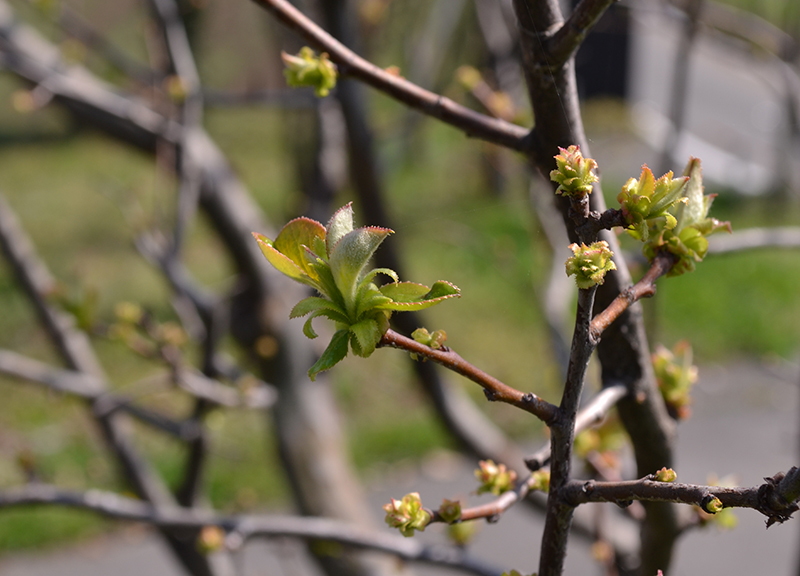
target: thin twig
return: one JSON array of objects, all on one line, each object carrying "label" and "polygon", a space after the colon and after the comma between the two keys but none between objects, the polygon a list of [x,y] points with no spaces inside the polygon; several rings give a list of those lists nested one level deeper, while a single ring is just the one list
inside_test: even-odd
[{"label": "thin twig", "polygon": [[609,7],[618,0],[581,0],[567,20],[548,41],[545,48],[552,66],[560,66],[568,60],[578,48],[591,30]]},{"label": "thin twig", "polygon": [[552,424],[556,417],[558,408],[532,393],[524,393],[507,385],[464,360],[460,355],[448,348],[435,349],[404,336],[390,329],[384,335],[379,343],[380,347],[391,347],[401,349],[433,361],[449,369],[462,375],[483,387],[485,395],[489,401],[500,401],[516,406],[538,417],[548,426]]},{"label": "thin twig", "polygon": [[694,485],[672,482],[657,482],[653,474],[638,480],[617,482],[606,482],[571,480],[565,488],[563,495],[572,506],[590,502],[613,502],[624,505],[630,501],[654,501],[680,503],[696,505],[707,511],[709,502],[715,498],[719,499],[723,507],[743,507],[755,509],[768,517],[768,524],[786,521],[798,508],[796,501],[800,493],[800,470],[795,467],[785,474],[779,473],[770,478],[765,478],[765,484],[753,487],[729,487]]},{"label": "thin twig", "polygon": [[336,542],[349,546],[391,554],[405,560],[455,568],[482,576],[498,576],[499,571],[470,558],[463,550],[453,547],[423,545],[419,541],[356,527],[345,522],[324,518],[260,515],[223,516],[214,513],[175,507],[156,509],[147,503],[110,492],[98,490],[83,492],[65,491],[49,485],[32,484],[22,487],[0,491],[0,509],[36,505],[57,505],[87,510],[115,519],[140,522],[166,529],[200,529],[207,526],[218,526],[228,533],[225,544],[230,548],[237,548],[253,538],[285,537]]},{"label": "thin twig", "polygon": [[519,151],[526,151],[529,147],[529,129],[482,114],[456,103],[448,98],[429,91],[403,78],[390,73],[360,57],[318,26],[286,0],[253,0],[256,4],[270,11],[283,23],[297,32],[317,48],[328,53],[332,61],[339,65],[341,73],[361,80],[384,93],[409,106],[459,129],[468,135]]},{"label": "thin twig", "polygon": [[[460,522],[469,521],[480,519],[485,519],[490,522],[496,522],[503,513],[517,503],[525,499],[531,491],[538,479],[531,473],[523,482],[519,482],[514,489],[506,491],[491,502],[477,506],[462,509],[459,519]],[[429,510],[431,514],[431,522],[446,522],[441,517],[437,511]]]},{"label": "thin twig", "polygon": [[642,298],[651,297],[656,293],[655,281],[670,270],[677,260],[675,256],[665,251],[660,251],[654,259],[649,270],[636,284],[625,290],[604,310],[596,315],[591,322],[590,336],[595,342],[599,341],[602,334],[619,316],[633,304]]}]

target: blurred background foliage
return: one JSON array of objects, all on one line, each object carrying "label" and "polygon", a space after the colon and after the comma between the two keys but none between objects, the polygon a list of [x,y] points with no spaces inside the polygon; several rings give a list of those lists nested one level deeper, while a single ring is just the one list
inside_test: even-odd
[{"label": "blurred background foliage", "polygon": [[[445,278],[462,288],[464,298],[425,312],[428,329],[446,329],[449,344],[479,367],[521,389],[554,398],[560,378],[540,308],[552,252],[528,201],[528,175],[522,160],[498,151],[427,119],[421,119],[409,142],[403,139],[408,116],[402,105],[369,91],[369,106],[396,234],[388,240],[400,248],[406,278],[428,283]],[[95,305],[97,325],[112,323],[114,305],[124,300],[140,304],[159,320],[175,320],[166,283],[135,251],[132,240],[145,228],[167,221],[173,210],[175,181],[148,156],[82,127],[53,107],[28,112],[20,103],[26,88],[8,76],[0,76],[0,186],[70,299]],[[653,343],[690,339],[699,364],[765,358],[796,359],[800,337],[800,252],[761,252],[708,258],[693,274],[660,282],[658,297],[645,303]],[[365,474],[453,444],[413,384],[408,364],[398,353],[386,351],[365,360],[347,359],[332,374],[357,466]],[[97,435],[78,402],[0,378],[0,487],[24,482],[24,459],[30,459],[43,479],[67,488],[120,487]],[[288,108],[271,103],[216,107],[210,96],[204,123],[275,228],[303,212],[305,204],[291,139],[314,112],[303,104]],[[193,38],[201,75],[208,93],[284,90],[277,49],[297,44],[248,1],[197,0],[202,9]],[[213,506],[230,511],[280,505],[287,489],[265,419],[255,412],[219,411],[212,416],[213,448],[208,479]],[[68,6],[144,67],[148,65],[146,5],[132,0],[78,0],[29,3],[19,0],[12,3],[17,12],[95,72],[125,89],[140,90],[98,56],[66,38],[54,21],[60,9]],[[379,65],[406,68],[430,0],[360,0],[365,52]],[[28,548],[99,532],[108,524],[78,512],[44,509],[0,514],[0,552]],[[115,389],[183,415],[189,406],[157,377],[165,369],[132,353],[120,342],[98,336],[96,347]],[[0,267],[0,346],[50,362],[56,359],[29,305],[4,263]],[[800,223],[798,205],[767,197],[741,197],[728,190],[709,190],[719,193],[713,215],[732,222],[735,229]],[[616,160],[620,138],[635,143],[625,105],[615,100],[585,102],[586,127],[601,167]],[[197,278],[217,291],[234,287],[233,267],[201,218],[193,226],[183,261]],[[453,78],[457,67],[466,63],[482,68],[483,56],[476,42],[474,10],[466,9],[433,88],[469,105],[476,105]],[[726,0],[762,16],[796,36],[800,27],[800,5],[794,0]],[[141,429],[136,439],[168,479],[180,455],[177,443]],[[481,404],[509,432],[523,440],[541,432],[527,417],[505,407]],[[603,182],[608,201],[613,201],[622,183],[609,178]],[[332,209],[354,199],[348,185],[334,198]],[[500,177],[489,161],[500,155],[504,169]],[[642,144],[636,154],[649,154]]]}]

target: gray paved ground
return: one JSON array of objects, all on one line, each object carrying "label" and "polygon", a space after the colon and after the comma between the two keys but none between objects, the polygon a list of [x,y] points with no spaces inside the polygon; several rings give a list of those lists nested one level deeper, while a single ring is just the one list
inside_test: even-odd
[{"label": "gray paved ground", "polygon": [[[798,398],[797,385],[800,367],[786,364],[777,366],[743,363],[728,367],[707,367],[701,370],[701,380],[695,392],[694,416],[680,426],[677,469],[681,481],[704,483],[709,472],[722,476],[734,473],[742,485],[758,484],[762,477],[786,469],[797,462]],[[765,530],[763,519],[755,511],[738,511],[739,525],[734,531],[705,530],[690,535],[679,547],[674,576],[749,574],[788,575],[798,559],[800,535],[795,521]],[[0,576],[176,576],[180,573],[157,537],[144,530],[134,530],[59,551],[0,559]],[[434,502],[445,496],[466,496],[473,488],[470,464],[453,457],[428,460],[422,467],[394,469],[369,496],[379,520],[381,503],[415,489],[421,492],[424,501]],[[522,507],[513,509],[496,525],[484,525],[474,544],[474,554],[495,561],[499,566],[533,572],[542,526],[538,517]],[[244,575],[295,576],[316,574],[311,566],[297,554],[297,546],[289,542],[253,544],[238,560]],[[600,574],[589,560],[587,547],[574,538],[567,564],[567,575]],[[436,525],[420,536],[429,541],[443,540]]]}]

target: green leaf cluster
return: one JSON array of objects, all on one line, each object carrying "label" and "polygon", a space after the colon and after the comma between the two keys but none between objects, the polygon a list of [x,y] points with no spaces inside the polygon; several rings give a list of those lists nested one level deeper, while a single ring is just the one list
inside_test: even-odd
[{"label": "green leaf cluster", "polygon": [[425,527],[431,522],[431,514],[423,508],[419,494],[415,492],[406,495],[399,501],[392,498],[390,503],[383,506],[384,511],[386,512],[385,521],[391,528],[398,528],[403,536],[410,537],[414,535],[414,531],[424,531]]},{"label": "green leaf cluster", "polygon": [[583,157],[578,145],[571,145],[567,149],[559,148],[560,154],[555,156],[557,169],[550,172],[550,179],[559,184],[556,193],[567,196],[583,196],[591,193],[593,188],[592,184],[598,181],[598,177],[593,172],[598,166],[594,159]]},{"label": "green leaf cluster", "polygon": [[703,195],[702,172],[699,158],[690,158],[683,175],[683,179],[673,179],[670,172],[655,182],[651,172],[645,166],[639,181],[629,180],[618,197],[628,223],[628,233],[645,242],[643,250],[645,256],[652,260],[657,252],[665,249],[679,258],[667,275],[676,276],[694,270],[696,262],[702,261],[708,250],[707,236],[722,230],[731,231],[730,222],[721,222],[708,216],[714,195]]},{"label": "green leaf cluster", "polygon": [[652,356],[653,367],[660,391],[669,410],[678,419],[686,419],[690,415],[691,389],[698,379],[698,369],[692,362],[693,358],[692,348],[687,341],[679,341],[671,351],[662,346],[658,346]]},{"label": "green leaf cluster", "polygon": [[319,97],[326,97],[335,86],[337,81],[337,70],[335,65],[330,61],[327,53],[322,53],[318,57],[310,47],[303,47],[297,55],[292,55],[282,52],[281,57],[285,65],[284,74],[288,85],[292,87],[310,87],[314,88],[315,95]]},{"label": "green leaf cluster", "polygon": [[567,275],[574,275],[579,288],[586,289],[598,284],[602,284],[606,273],[617,268],[611,258],[613,254],[606,241],[597,241],[588,246],[584,244],[572,244],[568,247],[573,251],[573,255],[565,262]]},{"label": "green leaf cluster", "polygon": [[[273,266],[292,279],[312,287],[320,294],[300,301],[290,312],[290,318],[309,316],[303,328],[304,333],[309,339],[318,337],[311,324],[314,318],[323,316],[335,322],[336,331],[324,353],[309,371],[312,381],[319,372],[329,369],[345,357],[349,348],[358,356],[367,357],[372,354],[389,325],[388,320],[393,311],[411,311],[423,309],[460,295],[459,289],[449,282],[438,281],[430,287],[411,282],[400,282],[396,273],[388,268],[367,269],[368,262],[379,246],[393,230],[377,227],[354,228],[352,204],[347,204],[335,213],[326,226],[312,219],[301,217],[286,224],[273,242],[259,233],[254,235],[264,255]],[[373,281],[380,274],[389,276],[394,282],[378,288]]]},{"label": "green leaf cluster", "polygon": [[477,494],[490,493],[497,496],[515,487],[517,476],[516,472],[507,468],[504,464],[496,464],[491,460],[479,461],[479,468],[474,471],[475,476],[481,484],[477,490]]},{"label": "green leaf cluster", "polygon": [[688,180],[688,176],[674,179],[671,171],[665,174],[656,180],[651,170],[644,164],[639,180],[632,178],[626,182],[617,198],[620,204],[627,226],[626,231],[637,240],[647,241],[650,234],[650,228],[659,229],[674,229],[677,223],[675,216],[668,210],[679,200]]}]

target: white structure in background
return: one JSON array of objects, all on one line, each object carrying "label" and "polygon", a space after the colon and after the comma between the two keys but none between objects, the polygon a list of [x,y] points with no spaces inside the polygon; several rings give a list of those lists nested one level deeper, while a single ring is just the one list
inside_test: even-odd
[{"label": "white structure in background", "polygon": [[[691,54],[684,127],[672,156],[677,160],[694,156],[702,158],[705,179],[747,194],[762,194],[779,186],[788,169],[787,160],[800,170],[800,159],[787,148],[791,139],[786,102],[785,64],[771,55],[746,51],[742,45],[702,27]],[[674,77],[677,48],[683,33],[685,15],[661,2],[636,2],[631,5],[631,51],[628,92],[636,131],[645,142],[656,150],[662,150],[673,128],[669,117],[671,86]]]}]

